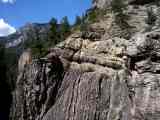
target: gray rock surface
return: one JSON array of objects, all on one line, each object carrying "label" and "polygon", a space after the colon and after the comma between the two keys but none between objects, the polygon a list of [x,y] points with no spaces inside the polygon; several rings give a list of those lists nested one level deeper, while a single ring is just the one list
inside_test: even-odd
[{"label": "gray rock surface", "polygon": [[[101,9],[103,9],[109,7],[110,7],[111,3],[113,0],[93,0],[92,4],[93,2],[93,7],[97,7]],[[123,0],[127,3],[125,4],[127,4],[131,5],[129,4],[134,5],[141,5],[150,4],[151,3],[158,2],[158,0]]]},{"label": "gray rock surface", "polygon": [[14,102],[16,106],[13,109],[14,113],[12,113],[13,119],[20,120],[95,120],[147,120],[145,119],[154,120],[159,120],[160,116],[160,110],[159,103],[160,99],[159,94],[160,75],[159,50],[160,34],[155,32],[146,33],[137,35],[132,38],[130,42],[124,39],[116,38],[111,40],[99,41],[94,41],[84,40],[80,38],[79,39],[72,37],[68,38],[64,43],[59,44],[58,48],[51,49],[51,53],[47,56],[50,62],[42,61],[37,61],[25,68],[23,72],[19,76],[17,83],[17,88],[14,94],[16,98]]},{"label": "gray rock surface", "polygon": [[[38,60],[34,60],[31,64],[27,64],[19,74],[16,89],[12,96],[14,96],[11,115],[11,120],[159,120],[160,118],[160,49],[160,32],[158,29],[148,32],[144,31],[145,27],[144,20],[146,16],[146,12],[145,11],[147,7],[145,5],[137,9],[129,9],[131,12],[138,13],[131,16],[134,18],[129,23],[135,26],[135,31],[129,40],[123,38],[123,32],[115,25],[113,16],[110,14],[103,20],[89,26],[93,27],[93,31],[88,33],[99,36],[93,37],[87,34],[83,36],[78,32],[76,31],[63,42],[59,44],[54,48],[50,49],[50,53],[45,58]],[[98,31],[103,29],[103,33]],[[96,2],[100,2],[100,0]]]}]

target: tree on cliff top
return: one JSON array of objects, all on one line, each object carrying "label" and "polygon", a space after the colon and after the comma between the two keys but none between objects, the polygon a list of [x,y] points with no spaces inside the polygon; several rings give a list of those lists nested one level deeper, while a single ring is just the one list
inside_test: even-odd
[{"label": "tree on cliff top", "polygon": [[71,29],[68,19],[66,15],[65,17],[63,17],[60,24],[62,26],[60,28],[61,40],[64,40],[69,34],[70,36],[71,31],[70,27]]},{"label": "tree on cliff top", "polygon": [[76,20],[75,21],[74,26],[80,25],[82,21],[80,16],[76,16]]},{"label": "tree on cliff top", "polygon": [[58,24],[56,19],[54,18],[52,18],[49,23],[50,24],[49,35],[47,36],[49,36],[48,40],[49,38],[49,43],[52,45],[56,45],[59,41],[60,38],[59,37],[58,29],[56,28],[58,28]]}]

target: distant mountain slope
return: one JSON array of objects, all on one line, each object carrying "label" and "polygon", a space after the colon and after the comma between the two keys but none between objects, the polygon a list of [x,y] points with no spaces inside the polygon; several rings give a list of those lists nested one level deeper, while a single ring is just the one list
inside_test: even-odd
[{"label": "distant mountain slope", "polygon": [[22,26],[17,32],[5,37],[0,37],[0,41],[4,43],[5,43],[5,44],[7,48],[14,47],[15,47],[21,44],[21,46],[23,42],[31,38],[32,36],[32,38],[36,36],[35,35],[36,33],[40,34],[41,38],[40,36],[40,39],[46,39],[47,37],[48,32],[49,28],[49,23],[40,24],[38,23],[28,23],[30,24],[26,24],[23,28]]}]

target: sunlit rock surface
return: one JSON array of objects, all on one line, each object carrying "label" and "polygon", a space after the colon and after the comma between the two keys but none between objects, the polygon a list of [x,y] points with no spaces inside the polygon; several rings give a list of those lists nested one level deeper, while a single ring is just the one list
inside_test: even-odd
[{"label": "sunlit rock surface", "polygon": [[90,25],[92,29],[86,34],[76,31],[64,41],[53,48],[51,48],[49,54],[44,58],[37,60],[33,60],[32,63],[27,64],[19,74],[15,92],[13,92],[13,103],[11,113],[11,120],[159,120],[160,118],[160,64],[160,32],[156,24],[149,32],[145,31],[147,24],[145,23],[146,13],[148,6],[153,6],[157,8],[156,6],[150,4],[147,6],[144,4],[143,6],[136,4],[139,8],[135,8],[130,4],[128,12],[129,10],[132,19],[127,22],[132,26],[131,30],[133,31],[130,37],[124,37],[127,32],[120,29],[114,22],[114,18],[111,13],[107,14],[105,19],[102,20]]}]

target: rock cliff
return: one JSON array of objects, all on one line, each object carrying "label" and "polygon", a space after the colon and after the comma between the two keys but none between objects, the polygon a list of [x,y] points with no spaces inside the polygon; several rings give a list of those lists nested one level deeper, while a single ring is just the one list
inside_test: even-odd
[{"label": "rock cliff", "polygon": [[[112,13],[107,13],[104,19],[90,25],[90,29],[88,32],[93,35],[87,36],[82,36],[81,32],[75,32],[63,42],[59,44],[54,48],[50,49],[50,53],[44,58],[37,60],[33,60],[31,64],[27,64],[19,74],[15,92],[13,92],[13,101],[10,118],[13,120],[159,120],[160,118],[160,73],[160,31],[156,25],[149,32],[144,30],[146,26],[145,22],[146,14],[146,9],[150,6],[157,8],[159,7],[153,4],[147,4],[151,1],[144,2],[144,4],[141,4],[131,1],[139,7],[137,9],[129,2],[129,11],[132,19],[127,22],[134,27],[130,30],[133,30],[131,37],[128,40],[123,37],[126,32],[122,30],[114,24],[114,18]],[[94,1],[95,5],[101,4],[101,0]],[[107,0],[105,0],[103,5],[106,5]]]}]

